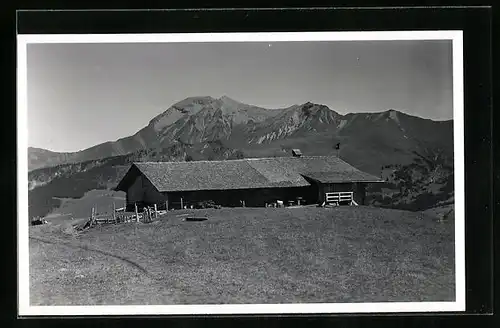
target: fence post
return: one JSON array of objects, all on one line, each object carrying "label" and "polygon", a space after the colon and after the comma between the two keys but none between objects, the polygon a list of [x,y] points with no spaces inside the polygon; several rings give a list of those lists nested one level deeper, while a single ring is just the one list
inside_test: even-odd
[{"label": "fence post", "polygon": [[155,219],[159,218],[158,217],[157,205],[155,202],[154,207],[155,215]]},{"label": "fence post", "polygon": [[137,222],[139,222],[139,217],[138,208],[136,203],[134,203],[135,207],[136,221]]},{"label": "fence post", "polygon": [[116,224],[116,207],[114,201],[113,204],[113,220]]},{"label": "fence post", "polygon": [[181,209],[184,209],[183,203],[183,199],[181,196],[180,200],[181,204]]},{"label": "fence post", "polygon": [[168,211],[169,210],[168,205],[168,199],[165,203],[166,207],[166,211]]}]

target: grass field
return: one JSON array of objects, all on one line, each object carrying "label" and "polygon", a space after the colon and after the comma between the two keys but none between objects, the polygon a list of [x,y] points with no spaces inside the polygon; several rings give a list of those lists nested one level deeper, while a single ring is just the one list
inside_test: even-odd
[{"label": "grass field", "polygon": [[[82,305],[240,303],[432,301],[454,301],[454,221],[438,223],[433,217],[418,213],[359,206],[326,209],[313,207],[273,209],[269,208],[240,208],[213,210],[193,210],[171,211],[154,223],[129,223],[97,227],[76,235],[66,223],[30,227],[30,299],[32,305]],[[185,222],[183,214],[207,217],[205,222]]]},{"label": "grass field", "polygon": [[76,218],[80,218],[89,217],[91,212],[91,208],[95,207],[98,214],[108,213],[112,213],[113,209],[113,203],[115,204],[116,208],[123,207],[125,202],[125,193],[121,192],[106,190],[89,190],[83,197],[75,199],[71,198],[60,198],[61,202],[60,206],[49,213],[46,218],[49,220],[53,220],[57,217],[63,217],[68,216]]}]

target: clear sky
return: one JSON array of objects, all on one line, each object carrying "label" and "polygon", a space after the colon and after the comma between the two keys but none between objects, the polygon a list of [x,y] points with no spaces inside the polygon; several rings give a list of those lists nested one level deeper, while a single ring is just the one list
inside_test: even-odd
[{"label": "clear sky", "polygon": [[439,120],[452,118],[452,49],[450,41],[331,41],[327,42],[223,43],[101,44],[32,44],[28,46],[28,145],[56,151],[76,151],[104,142],[131,135],[147,125],[150,120],[176,102],[191,96],[211,96],[217,98],[225,95],[244,103],[270,108],[286,107],[309,101],[326,105],[342,114],[353,112],[377,112],[393,108],[417,116]]}]

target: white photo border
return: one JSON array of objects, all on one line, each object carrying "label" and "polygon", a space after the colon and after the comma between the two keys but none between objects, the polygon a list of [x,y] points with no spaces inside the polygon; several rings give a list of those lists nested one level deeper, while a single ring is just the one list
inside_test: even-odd
[{"label": "white photo border", "polygon": [[[285,32],[233,33],[185,33],[163,34],[17,34],[17,178],[18,234],[18,315],[23,316],[111,315],[196,315],[219,314],[308,314],[355,313],[402,313],[425,312],[458,312],[465,311],[465,188],[463,66],[463,30],[444,30],[440,31],[377,31],[355,32]],[[29,302],[29,238],[28,213],[28,177],[27,72],[27,44],[44,43],[181,43],[206,42],[273,42],[314,41],[385,41],[425,40],[452,40],[453,64],[453,99],[455,218],[455,302],[392,302],[370,303],[316,303],[294,304],[234,304],[127,306],[31,306]]]}]

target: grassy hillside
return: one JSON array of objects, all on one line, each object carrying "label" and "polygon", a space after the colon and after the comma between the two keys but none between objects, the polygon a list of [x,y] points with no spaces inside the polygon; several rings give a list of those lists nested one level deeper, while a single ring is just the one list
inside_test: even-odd
[{"label": "grassy hillside", "polygon": [[[155,223],[147,224],[133,223],[98,227],[76,236],[67,226],[52,224],[30,227],[30,292],[32,305],[87,305],[238,303],[431,301],[454,301],[454,238],[453,223],[439,223],[431,217],[418,213],[366,207],[344,207],[331,209],[313,208],[279,209],[249,208],[210,210],[172,211]],[[185,213],[209,218],[201,222],[186,222],[181,215]]]},{"label": "grassy hillside", "polygon": [[44,216],[61,205],[61,199],[71,198],[76,199],[83,197],[88,191],[96,189],[108,189],[116,183],[125,173],[129,166],[122,165],[113,165],[113,161],[108,161],[95,166],[87,171],[76,172],[72,174],[65,174],[54,177],[42,186],[33,189],[29,191],[28,195],[29,217]]},{"label": "grassy hillside", "polygon": [[120,192],[108,190],[91,190],[86,192],[83,197],[77,199],[71,198],[64,198],[60,199],[61,205],[49,213],[46,217],[47,221],[53,223],[57,223],[69,218],[77,219],[90,217],[92,207],[96,208],[96,214],[112,213],[113,207],[113,203],[118,208],[123,207],[125,202],[125,192]]},{"label": "grassy hillside", "polygon": [[415,152],[416,158],[411,164],[405,165],[387,165],[382,167],[382,177],[387,182],[370,186],[368,193],[372,205],[411,210],[425,210],[436,206],[453,205],[454,187],[454,175],[452,158],[441,152],[429,152],[422,154]]}]

